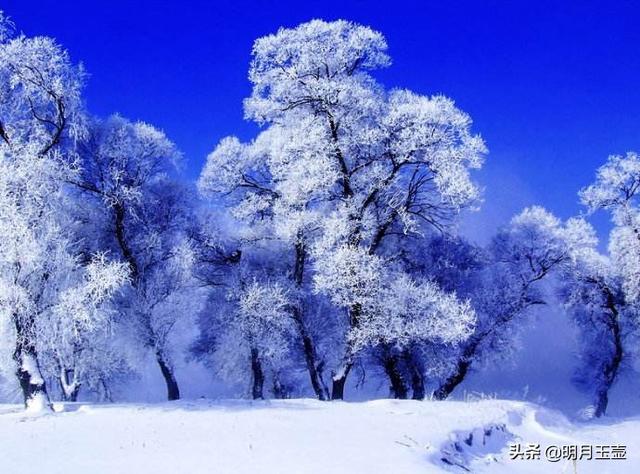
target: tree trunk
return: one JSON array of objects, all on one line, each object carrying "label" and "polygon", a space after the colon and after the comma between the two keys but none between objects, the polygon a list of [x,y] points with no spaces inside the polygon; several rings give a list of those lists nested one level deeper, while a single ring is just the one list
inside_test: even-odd
[{"label": "tree trunk", "polygon": [[169,401],[177,400],[180,399],[180,394],[178,385],[172,368],[160,350],[156,350],[156,359],[159,365],[160,369],[165,381],[167,388],[167,396]]},{"label": "tree trunk", "polygon": [[[114,205],[114,219],[115,235],[124,259],[129,265],[131,277],[131,284],[136,290],[139,286],[140,274],[140,268],[137,260],[126,238],[125,225],[126,212],[122,203],[118,202]],[[156,358],[167,387],[167,400],[172,401],[180,399],[180,393],[178,384],[173,369],[160,349],[156,351]],[[153,338],[155,339],[154,331],[150,329]]]},{"label": "tree trunk", "polygon": [[440,386],[434,393],[434,398],[441,400],[446,399],[460,383],[464,380],[468,373],[477,350],[484,337],[489,333],[485,331],[472,337],[468,342],[458,360],[455,368],[453,372]]},{"label": "tree trunk", "polygon": [[287,387],[281,382],[280,377],[278,373],[273,373],[273,393],[275,398],[282,399],[286,399],[290,398],[290,393]]},{"label": "tree trunk", "polygon": [[307,367],[309,374],[312,387],[318,399],[324,401],[328,399],[328,390],[322,378],[322,363],[317,363],[317,358],[311,338],[307,334],[303,334],[302,337],[304,354]]},{"label": "tree trunk", "polygon": [[132,283],[133,287],[137,286],[137,282],[139,275],[139,268],[133,252],[129,246],[125,234],[125,209],[121,203],[117,203],[114,205],[115,217],[115,222],[114,222],[116,238],[124,258],[130,268]]},{"label": "tree trunk", "polygon": [[264,374],[259,356],[258,350],[255,348],[251,348],[251,366],[253,377],[252,395],[254,400],[257,399],[263,399]]},{"label": "tree trunk", "polygon": [[75,402],[77,401],[78,396],[81,385],[75,378],[75,371],[72,369],[67,369],[61,368],[60,370],[59,381],[62,397],[64,401]]},{"label": "tree trunk", "polygon": [[454,371],[440,386],[434,393],[434,399],[443,400],[447,398],[459,384],[463,381],[467,374],[471,363],[471,359],[460,358],[457,363]]},{"label": "tree trunk", "polygon": [[[323,364],[319,362],[313,341],[305,325],[303,309],[301,304],[293,308],[293,315],[302,343],[303,352],[312,387],[318,399],[323,401],[329,398],[328,388],[323,380],[322,373],[322,368]],[[302,287],[304,275],[304,271],[306,259],[306,249],[302,242],[303,236],[298,236],[299,241],[295,246],[294,282],[298,288]]]},{"label": "tree trunk", "polygon": [[332,385],[331,400],[344,400],[344,390],[347,378],[353,364],[351,361],[349,361],[344,363],[342,367],[333,375],[332,380]]},{"label": "tree trunk", "polygon": [[606,411],[608,404],[608,388],[603,385],[597,391],[595,397],[595,408],[594,417],[600,417],[604,415]]},{"label": "tree trunk", "polygon": [[[344,400],[344,390],[349,373],[353,365],[354,354],[352,348],[347,344],[345,353],[341,367],[337,371],[333,373],[332,382],[332,387],[331,400]],[[351,307],[349,311],[349,323],[351,328],[357,328],[359,324],[359,318],[361,311],[360,305],[356,304]]]},{"label": "tree trunk", "polygon": [[405,350],[402,354],[411,377],[412,399],[417,400],[423,400],[425,397],[425,388],[422,364],[416,360],[417,356],[409,350]]},{"label": "tree trunk", "polygon": [[[137,289],[139,285],[140,273],[140,267],[126,237],[125,224],[126,211],[122,203],[119,202],[114,205],[114,219],[115,235],[124,259],[128,263],[131,275],[131,283],[133,287]],[[167,387],[167,400],[172,401],[180,399],[179,387],[172,368],[162,352],[159,348],[156,352],[156,358]],[[153,330],[149,331],[153,334]]]},{"label": "tree trunk", "polygon": [[302,341],[303,348],[303,352],[312,387],[318,399],[323,401],[328,399],[328,390],[322,378],[322,364],[318,363],[315,348],[312,340],[307,331],[302,317],[300,308],[294,308],[294,318],[300,336]]},{"label": "tree trunk", "polygon": [[16,331],[16,346],[13,354],[13,358],[17,365],[16,372],[23,396],[24,404],[26,409],[35,411],[44,410],[52,410],[52,406],[50,401],[45,382],[40,370],[35,344],[31,341],[30,332],[15,314],[14,320]]},{"label": "tree trunk", "polygon": [[400,399],[406,399],[408,395],[408,390],[399,365],[399,359],[397,355],[392,353],[391,349],[384,347],[383,350],[382,361],[385,372],[389,379],[390,383],[390,388],[393,398]]},{"label": "tree trunk", "polygon": [[606,327],[610,330],[613,347],[613,353],[610,359],[604,367],[603,374],[603,380],[597,390],[596,395],[595,408],[594,417],[602,417],[606,412],[608,404],[608,392],[616,380],[618,372],[623,356],[623,352],[621,332],[618,318],[619,314],[613,293],[605,286],[603,289],[606,299],[605,307],[610,311]]},{"label": "tree trunk", "polygon": [[101,390],[100,389],[99,397],[100,401],[104,401],[112,403],[114,401],[112,393],[108,383],[107,382],[104,377],[100,377],[99,380],[99,386]]}]

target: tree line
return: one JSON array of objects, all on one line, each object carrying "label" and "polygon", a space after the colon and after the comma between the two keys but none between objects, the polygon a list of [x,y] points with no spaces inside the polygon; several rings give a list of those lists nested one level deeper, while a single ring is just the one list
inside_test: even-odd
[{"label": "tree line", "polygon": [[[165,380],[168,400],[181,398],[175,361],[187,357],[202,361],[227,383],[242,386],[252,398],[315,395],[319,400],[344,399],[368,372],[388,383],[390,397],[447,399],[477,366],[508,359],[527,318],[538,305],[559,304],[579,329],[582,352],[574,381],[592,395],[594,416],[605,414],[610,390],[627,361],[633,357],[640,283],[640,223],[636,195],[640,186],[640,160],[635,153],[610,157],[592,184],[579,192],[586,214],[563,221],[537,205],[526,209],[499,230],[487,245],[474,244],[455,231],[465,212],[481,205],[481,190],[472,173],[481,167],[488,150],[467,116],[451,99],[382,86],[374,72],[391,64],[383,34],[352,22],[314,20],[256,40],[248,73],[253,92],[244,102],[245,117],[261,127],[250,142],[226,136],[209,155],[196,184],[181,178],[181,154],[165,134],[152,126],[115,115],[102,119],[87,112],[81,96],[87,74],[54,39],[21,35],[7,17],[0,14],[0,292],[1,368],[9,385],[17,381],[27,408],[48,409],[54,397],[73,401],[83,396],[106,400],[114,399],[114,388],[135,384],[144,358],[152,356]],[[588,214],[601,210],[610,212],[613,224],[607,256],[601,253]],[[186,346],[177,341],[195,333]]]}]

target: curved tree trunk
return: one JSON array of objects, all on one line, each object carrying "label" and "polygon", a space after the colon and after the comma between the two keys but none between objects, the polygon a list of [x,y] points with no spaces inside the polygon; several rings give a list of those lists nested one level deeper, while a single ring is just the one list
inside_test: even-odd
[{"label": "curved tree trunk", "polygon": [[180,394],[179,389],[175,375],[173,369],[161,351],[157,349],[156,354],[156,359],[159,365],[160,369],[165,381],[167,388],[167,397],[169,401],[177,400],[180,399]]},{"label": "curved tree trunk", "polygon": [[[348,376],[353,365],[354,361],[354,353],[352,348],[348,342],[345,350],[345,354],[342,359],[342,363],[336,372],[333,373],[332,382],[332,389],[331,400],[344,400],[344,390]],[[361,312],[361,308],[357,303],[349,309],[349,324],[351,328],[357,328],[359,325],[359,320]]]},{"label": "curved tree trunk", "polygon": [[617,378],[618,371],[623,357],[623,350],[620,325],[618,319],[619,313],[616,305],[614,296],[607,286],[603,289],[606,299],[605,307],[609,310],[609,316],[607,322],[607,327],[610,332],[613,346],[613,352],[610,359],[604,367],[603,374],[603,379],[601,383],[597,388],[595,396],[595,408],[594,417],[602,417],[606,412],[608,404],[608,393]]},{"label": "curved tree trunk", "polygon": [[476,337],[467,344],[461,356],[459,357],[454,370],[450,375],[439,387],[434,393],[434,399],[443,400],[447,398],[460,383],[464,380],[467,375],[478,346],[481,339]]},{"label": "curved tree trunk", "polygon": [[439,387],[434,393],[434,398],[441,400],[446,399],[461,382],[466,378],[475,355],[482,340],[486,336],[487,332],[484,332],[473,337],[468,342],[459,358],[453,371],[449,376]]},{"label": "curved tree trunk", "polygon": [[[124,206],[119,202],[113,206],[114,210],[114,224],[115,236],[121,251],[123,257],[128,264],[131,274],[131,285],[137,289],[139,285],[140,269],[125,234],[125,220],[126,212]],[[156,359],[167,387],[167,399],[171,401],[180,399],[180,393],[173,369],[160,349],[156,349]],[[153,329],[149,331],[153,334]]]},{"label": "curved tree trunk", "polygon": [[318,399],[323,401],[328,399],[328,390],[322,378],[322,363],[319,363],[313,342],[305,327],[300,308],[294,308],[294,318],[302,343],[303,352],[312,387]]},{"label": "curved tree trunk", "polygon": [[[128,264],[130,269],[132,282],[131,283],[134,288],[139,288],[140,270],[138,262],[130,246],[125,234],[125,220],[126,212],[124,206],[120,203],[114,204],[114,225],[116,238],[124,259]],[[156,358],[167,387],[167,399],[171,401],[180,399],[180,392],[173,368],[161,350],[157,348],[156,353]]]},{"label": "curved tree trunk", "polygon": [[439,387],[434,393],[434,399],[443,400],[447,398],[459,384],[463,381],[467,374],[471,363],[469,359],[460,358],[457,363],[454,371]]}]

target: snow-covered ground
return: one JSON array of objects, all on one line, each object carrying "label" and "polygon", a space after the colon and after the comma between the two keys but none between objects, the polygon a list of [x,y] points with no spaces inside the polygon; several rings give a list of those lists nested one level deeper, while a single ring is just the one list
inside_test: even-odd
[{"label": "snow-covered ground", "polygon": [[[382,400],[357,403],[324,403],[311,400],[264,401],[202,401],[163,404],[89,405],[67,405],[64,412],[42,415],[28,415],[15,405],[0,405],[0,473],[120,474],[279,473],[379,473],[484,472],[517,473],[521,472],[614,473],[640,472],[640,418],[611,419],[595,422],[571,422],[561,414],[529,403],[497,400],[462,402],[423,402]],[[550,463],[543,458],[546,445],[627,445],[627,460],[604,460],[578,461],[576,472],[572,463],[565,461]],[[509,443],[540,443],[542,460],[509,460]]]}]

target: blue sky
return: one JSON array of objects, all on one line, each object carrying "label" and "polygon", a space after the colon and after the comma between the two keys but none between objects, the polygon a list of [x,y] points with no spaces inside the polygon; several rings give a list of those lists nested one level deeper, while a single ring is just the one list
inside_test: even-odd
[{"label": "blue sky", "polygon": [[[629,1],[505,2],[448,2],[284,1],[133,1],[85,2],[61,0],[3,0],[2,8],[27,35],[52,35],[69,49],[74,59],[82,61],[91,75],[86,93],[89,110],[102,116],[116,111],[130,118],[145,120],[163,129],[186,154],[188,176],[196,177],[207,154],[224,135],[233,134],[250,139],[256,128],[243,120],[241,100],[250,93],[247,72],[252,42],[256,37],[315,18],[351,20],[372,26],[386,34],[394,64],[377,77],[389,87],[406,87],[425,94],[444,93],[473,117],[475,130],[483,135],[491,151],[484,170],[476,177],[486,187],[484,211],[468,220],[480,235],[526,205],[539,202],[565,218],[581,211],[575,192],[590,182],[597,167],[611,154],[640,148],[640,7]],[[604,215],[595,221],[604,230]]]}]

